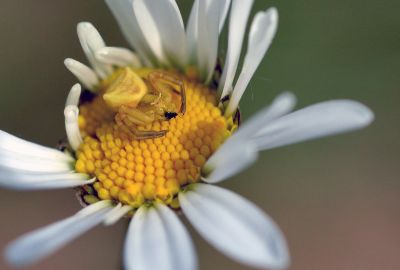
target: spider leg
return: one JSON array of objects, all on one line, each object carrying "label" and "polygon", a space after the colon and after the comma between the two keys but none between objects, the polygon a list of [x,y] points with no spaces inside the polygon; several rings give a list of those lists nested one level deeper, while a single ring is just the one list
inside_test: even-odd
[{"label": "spider leg", "polygon": [[133,127],[130,129],[133,134],[134,137],[139,140],[144,139],[148,139],[157,138],[165,136],[167,132],[166,130],[156,131],[150,131],[152,130],[147,131],[139,130],[134,127]]},{"label": "spider leg", "polygon": [[115,117],[115,122],[116,120],[117,125],[122,126],[128,127],[130,133],[134,138],[139,139],[148,139],[162,137],[168,132],[165,130],[158,131],[150,130],[140,130],[136,127],[141,125],[141,126],[152,123],[155,119],[154,120],[154,115],[149,115],[139,110],[139,109],[126,106],[121,106],[119,111]]}]

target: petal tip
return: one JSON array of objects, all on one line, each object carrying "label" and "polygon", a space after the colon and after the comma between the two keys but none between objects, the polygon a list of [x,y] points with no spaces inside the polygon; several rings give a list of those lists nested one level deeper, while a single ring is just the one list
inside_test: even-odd
[{"label": "petal tip", "polygon": [[276,7],[272,7],[268,8],[265,12],[265,15],[268,17],[271,22],[277,23],[278,19],[279,19],[279,15],[278,10]]},{"label": "petal tip", "polygon": [[357,101],[349,100],[345,100],[342,102],[346,102],[349,110],[352,114],[352,115],[357,124],[358,123],[360,127],[364,127],[367,126],[373,122],[375,118],[375,114],[374,113],[370,108],[363,104]]},{"label": "petal tip", "polygon": [[109,49],[107,48],[103,48],[98,50],[95,52],[95,57],[98,58],[102,58],[104,56],[108,56],[109,54]]},{"label": "petal tip", "polygon": [[77,83],[73,85],[71,89],[71,91],[78,94],[78,93],[80,94],[81,89],[81,85],[78,83]]},{"label": "petal tip", "polygon": [[284,100],[289,104],[296,104],[297,102],[297,100],[296,95],[289,91],[284,91],[286,92],[281,93],[278,97],[282,99],[283,100]]},{"label": "petal tip", "polygon": [[18,252],[16,252],[14,247],[13,244],[11,244],[7,246],[4,251],[4,258],[8,265],[15,267],[22,266],[23,264],[21,260],[20,260],[18,256]]},{"label": "petal tip", "polygon": [[74,61],[72,58],[66,58],[64,61],[64,65],[68,68],[73,65]]},{"label": "petal tip", "polygon": [[80,30],[84,30],[92,27],[93,26],[92,23],[84,21],[83,22],[79,22],[77,25],[78,32]]}]

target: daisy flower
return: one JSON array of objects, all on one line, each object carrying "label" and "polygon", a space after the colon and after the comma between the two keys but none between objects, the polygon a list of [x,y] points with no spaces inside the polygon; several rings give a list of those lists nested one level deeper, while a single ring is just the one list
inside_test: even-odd
[{"label": "daisy flower", "polygon": [[[73,86],[68,95],[64,112],[68,147],[58,150],[35,144],[0,131],[0,186],[23,190],[76,188],[81,202],[85,207],[73,216],[22,236],[6,248],[6,257],[9,263],[16,266],[31,264],[54,252],[81,234],[99,224],[110,225],[123,218],[130,220],[124,250],[124,264],[126,269],[142,270],[159,269],[197,269],[196,253],[188,233],[176,214],[182,213],[204,239],[225,255],[243,264],[258,268],[281,269],[288,267],[290,259],[285,239],[278,227],[261,209],[239,195],[214,185],[243,170],[256,161],[260,151],[361,128],[369,124],[374,114],[362,104],[348,100],[327,101],[292,112],[296,98],[290,93],[282,93],[267,107],[240,125],[239,102],[252,77],[274,38],[278,22],[277,9],[271,8],[257,13],[251,23],[243,65],[235,81],[248,18],[253,1],[229,0],[195,0],[186,28],[175,0],[105,0],[134,51],[124,48],[107,46],[94,26],[87,22],[79,23],[77,29],[79,39],[90,65],[67,58],[65,64],[81,83]],[[230,12],[227,55],[222,67],[217,61],[219,35]]]}]

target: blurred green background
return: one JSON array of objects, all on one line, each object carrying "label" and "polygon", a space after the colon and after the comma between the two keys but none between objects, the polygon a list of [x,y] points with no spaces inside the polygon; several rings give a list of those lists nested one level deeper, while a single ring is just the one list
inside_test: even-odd
[{"label": "blurred green background", "polygon": [[[369,106],[376,114],[376,121],[365,130],[265,152],[257,164],[241,174],[222,184],[254,201],[275,219],[287,237],[292,256],[292,270],[341,269],[400,269],[400,170],[399,166],[400,142],[400,0],[340,0],[278,1],[256,0],[253,12],[275,5],[280,12],[280,25],[276,39],[253,79],[241,104],[243,114],[245,118],[269,103],[275,95],[284,90],[291,90],[299,98],[299,107],[329,99],[346,98],[358,100]],[[84,61],[76,34],[75,25],[80,21],[90,21],[98,28],[109,45],[126,45],[115,22],[103,1],[56,1],[44,0],[28,1],[0,0],[0,58],[3,63],[0,67],[1,96],[0,101],[0,128],[29,140],[53,147],[64,136],[63,107],[66,95],[76,79],[63,67],[63,59],[69,56]],[[0,247],[23,233],[71,215],[80,208],[72,190],[37,192],[19,192],[0,190]],[[125,221],[113,227],[98,227],[46,260],[28,269],[121,269],[122,244],[127,225]],[[248,269],[231,261],[220,254],[193,233],[199,254],[200,269]],[[187,16],[192,1],[179,1],[182,12]],[[1,257],[0,269],[10,269]]]}]

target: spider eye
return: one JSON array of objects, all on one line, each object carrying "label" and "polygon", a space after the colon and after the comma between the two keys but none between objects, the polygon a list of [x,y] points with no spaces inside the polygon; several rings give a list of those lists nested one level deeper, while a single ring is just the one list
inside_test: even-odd
[{"label": "spider eye", "polygon": [[165,112],[164,116],[169,120],[176,117],[178,114],[174,112]]}]

